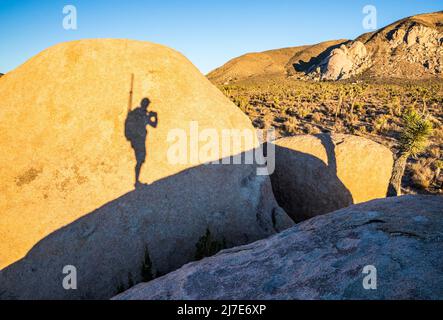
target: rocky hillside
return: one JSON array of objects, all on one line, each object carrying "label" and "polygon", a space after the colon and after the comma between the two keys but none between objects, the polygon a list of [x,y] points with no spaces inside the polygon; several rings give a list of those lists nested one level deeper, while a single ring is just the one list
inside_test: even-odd
[{"label": "rocky hillside", "polygon": [[[255,63],[252,69],[250,61],[252,57],[269,55],[268,53],[250,54],[234,59],[207,75],[212,82],[219,84],[224,84],[246,79],[252,75],[258,75],[265,76],[270,74],[265,70],[272,70],[274,74],[289,76],[299,79],[320,80],[340,80],[354,77],[371,78],[397,78],[414,79],[443,78],[443,12],[437,12],[409,17],[396,22],[375,32],[363,34],[353,41],[339,40],[324,42],[316,45],[293,48],[293,56],[286,60],[284,71],[281,65],[283,59],[276,61],[268,57],[266,64]],[[267,52],[278,52],[281,50],[275,50]],[[292,51],[285,51],[287,55]]]},{"label": "rocky hillside", "polygon": [[437,77],[443,77],[443,12],[420,15],[407,18],[394,23],[376,32],[365,34],[350,42],[335,49],[324,59],[319,63],[313,64],[307,73],[310,78],[326,80],[338,80],[360,75],[371,78],[398,78],[419,79]]}]

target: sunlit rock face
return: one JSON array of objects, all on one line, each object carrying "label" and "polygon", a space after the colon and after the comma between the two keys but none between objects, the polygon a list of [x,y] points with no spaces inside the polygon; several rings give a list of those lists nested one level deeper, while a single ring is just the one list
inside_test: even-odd
[{"label": "sunlit rock face", "polygon": [[346,207],[350,205],[385,197],[387,192],[393,165],[393,154],[388,148],[368,139],[358,136],[342,134],[320,134],[318,135],[305,135],[283,138],[276,141],[276,167],[271,179],[275,197],[284,210],[297,222]]},{"label": "sunlit rock face", "polygon": [[[142,280],[146,273],[147,254],[152,263],[149,271],[155,274],[168,272],[195,258],[196,243],[209,228],[213,237],[229,246],[245,243],[270,235],[291,224],[290,220],[275,202],[268,177],[257,175],[256,165],[202,165],[208,161],[227,157],[254,149],[257,145],[256,139],[246,139],[235,149],[223,149],[221,145],[209,152],[204,152],[205,139],[196,139],[191,131],[197,127],[198,133],[209,128],[218,138],[225,129],[254,130],[248,119],[184,57],[172,49],[146,42],[119,40],[83,40],[58,45],[44,51],[15,70],[3,76],[0,81],[0,175],[0,268],[1,298],[106,298],[127,287]],[[78,273],[78,290],[64,290],[62,269],[65,265],[76,265]],[[177,142],[179,136],[185,140],[185,159],[171,161],[170,146]],[[139,181],[134,189],[137,173],[140,168]]]},{"label": "sunlit rock face", "polygon": [[403,51],[401,58],[409,63],[419,65],[429,72],[438,75],[443,72],[443,33],[431,28],[421,25],[414,25],[407,29],[399,29],[393,33],[390,43],[392,47],[392,50]]},{"label": "sunlit rock face", "polygon": [[347,45],[342,45],[338,48],[334,49],[319,65],[316,72],[318,77],[322,80],[339,80],[346,79],[359,74],[365,70],[371,64],[367,49],[364,44],[358,40]]}]

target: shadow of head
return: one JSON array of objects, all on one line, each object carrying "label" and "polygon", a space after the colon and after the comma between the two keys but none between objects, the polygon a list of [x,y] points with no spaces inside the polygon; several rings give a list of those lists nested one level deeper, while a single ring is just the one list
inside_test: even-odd
[{"label": "shadow of head", "polygon": [[145,98],[142,99],[140,105],[143,110],[147,110],[149,105],[150,105],[151,102],[150,99],[145,97]]}]

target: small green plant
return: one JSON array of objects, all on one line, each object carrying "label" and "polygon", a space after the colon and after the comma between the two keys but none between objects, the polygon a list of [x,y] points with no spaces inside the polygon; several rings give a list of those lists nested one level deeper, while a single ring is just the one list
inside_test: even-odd
[{"label": "small green plant", "polygon": [[231,95],[232,91],[230,86],[223,86],[221,89],[221,90],[225,96],[229,98]]},{"label": "small green plant", "polygon": [[292,117],[293,116],[299,115],[298,114],[297,109],[293,107],[291,107],[287,109],[286,108],[285,113],[288,115]]},{"label": "small green plant", "polygon": [[291,116],[284,124],[284,129],[287,135],[290,136],[297,134],[299,123],[296,118],[292,117]]},{"label": "small green plant", "polygon": [[364,104],[361,102],[357,102],[359,101],[355,102],[354,106],[354,110],[355,110],[357,114],[361,114],[361,112],[362,112],[364,108]]},{"label": "small green plant", "polygon": [[411,173],[412,171],[411,177],[412,183],[417,187],[422,189],[426,189],[429,188],[431,184],[434,177],[434,173],[433,171],[426,162],[422,160],[416,163],[411,166]]},{"label": "small green plant", "polygon": [[275,96],[273,99],[273,103],[274,107],[279,108],[280,102],[280,100],[278,96]]},{"label": "small green plant", "polygon": [[401,152],[406,153],[414,157],[425,150],[428,144],[430,135],[432,134],[433,128],[432,123],[423,115],[418,113],[414,108],[409,108],[403,116],[404,128],[401,134],[400,139],[400,146]]},{"label": "small green plant", "polygon": [[129,272],[128,275],[128,283],[127,285],[122,282],[119,283],[116,289],[116,293],[118,294],[121,293],[134,286],[135,282],[134,284],[133,278],[131,272]]},{"label": "small green plant", "polygon": [[379,115],[375,120],[374,125],[374,129],[378,132],[383,132],[387,123],[388,117],[385,115]]},{"label": "small green plant", "polygon": [[144,259],[142,263],[141,270],[141,274],[142,282],[148,282],[154,279],[155,277],[152,268],[152,263],[149,252],[148,247],[146,246],[144,255]]},{"label": "small green plant", "polygon": [[209,229],[207,229],[205,235],[202,236],[199,240],[196,245],[196,250],[195,259],[198,260],[214,255],[220,251],[226,248],[226,243],[224,238],[222,241],[218,241],[215,239],[213,239],[212,235]]},{"label": "small green plant", "polygon": [[234,99],[235,104],[243,111],[245,111],[249,103],[249,99],[247,97],[243,96],[239,96]]},{"label": "small green plant", "polygon": [[357,85],[353,85],[349,88],[348,93],[348,94],[350,101],[350,106],[351,106],[350,111],[351,115],[353,113],[355,105],[359,96],[363,93],[363,89],[361,86]]},{"label": "small green plant", "polygon": [[335,111],[335,118],[336,120],[339,114],[340,114],[343,102],[343,99],[345,94],[342,88],[341,87],[338,96],[338,102]]},{"label": "small green plant", "polygon": [[124,285],[125,284],[120,283],[117,287],[116,290],[116,294],[119,294],[124,292],[125,290],[126,292],[126,289]]},{"label": "small green plant", "polygon": [[311,107],[307,105],[306,106],[302,105],[297,109],[298,115],[302,119],[308,116],[311,112]]}]

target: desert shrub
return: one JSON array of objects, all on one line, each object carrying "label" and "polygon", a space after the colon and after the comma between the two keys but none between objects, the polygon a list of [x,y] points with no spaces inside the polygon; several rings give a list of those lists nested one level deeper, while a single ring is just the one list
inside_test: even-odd
[{"label": "desert shrub", "polygon": [[439,146],[433,146],[429,148],[429,153],[431,157],[436,159],[440,158],[441,154],[441,150]]},{"label": "desert shrub", "polygon": [[279,97],[278,96],[274,96],[272,100],[272,102],[274,106],[274,107],[279,108],[279,106],[281,102]]},{"label": "desert shrub", "polygon": [[321,130],[317,127],[310,124],[306,124],[305,127],[305,132],[308,134],[317,134],[321,133]]},{"label": "desert shrub", "polygon": [[358,102],[355,102],[354,107],[354,109],[357,114],[361,114],[364,108],[364,103],[360,102],[356,101]]},{"label": "desert shrub", "polygon": [[317,123],[320,123],[322,119],[322,114],[318,112],[315,112],[312,116],[312,120]]},{"label": "desert shrub", "polygon": [[353,113],[349,114],[348,113],[347,118],[348,120],[351,125],[353,125],[358,122],[358,116],[355,114],[351,114]]},{"label": "desert shrub", "polygon": [[434,129],[434,137],[439,141],[443,141],[443,126],[439,126]]},{"label": "desert shrub", "polygon": [[441,175],[441,171],[443,170],[443,160],[437,160],[433,162],[433,166],[432,168],[434,171],[435,186],[441,191],[443,184],[442,182],[443,178]]},{"label": "desert shrub", "polygon": [[402,114],[402,108],[401,101],[400,97],[396,96],[392,99],[392,103],[391,106],[392,110],[390,110],[391,114],[397,116],[401,116]]},{"label": "desert shrub", "polygon": [[430,187],[431,184],[434,177],[434,173],[432,169],[427,165],[426,161],[422,160],[416,163],[412,164],[411,169],[411,179],[413,184],[417,187],[422,189],[426,189]]},{"label": "desert shrub", "polygon": [[155,278],[154,273],[152,267],[152,263],[149,252],[148,247],[145,248],[144,258],[141,268],[141,274],[142,282],[147,282],[152,280]]},{"label": "desert shrub", "polygon": [[230,98],[231,96],[231,87],[229,86],[222,86],[221,90],[226,97]]},{"label": "desert shrub", "polygon": [[265,123],[263,119],[259,118],[255,118],[252,122],[254,127],[260,129],[264,129],[265,127]]},{"label": "desert shrub", "polygon": [[311,112],[311,107],[307,105],[300,105],[297,110],[298,116],[301,118],[306,118]]},{"label": "desert shrub", "polygon": [[297,119],[293,117],[290,117],[283,125],[283,127],[282,127],[286,134],[286,135],[290,135],[289,136],[297,134],[298,132],[299,123]]},{"label": "desert shrub", "polygon": [[196,245],[196,249],[195,258],[196,260],[200,260],[206,257],[208,257],[214,255],[220,251],[226,248],[226,243],[224,238],[222,241],[218,241],[215,239],[213,239],[212,235],[209,229],[207,229],[205,234],[200,238]]},{"label": "desert shrub", "polygon": [[362,125],[358,127],[358,130],[360,134],[365,135],[367,133],[367,129],[365,125]]},{"label": "desert shrub", "polygon": [[249,102],[249,101],[248,97],[244,96],[239,96],[234,98],[234,103],[243,111],[245,111],[247,106],[248,106]]},{"label": "desert shrub", "polygon": [[378,132],[383,132],[387,123],[388,118],[387,117],[386,115],[381,115],[377,117],[374,122],[374,129]]},{"label": "desert shrub", "polygon": [[298,114],[297,109],[293,107],[290,107],[286,109],[285,112],[287,115],[293,117],[293,116],[297,116]]},{"label": "desert shrub", "polygon": [[409,108],[403,116],[404,128],[400,136],[400,146],[403,152],[406,152],[412,156],[415,156],[420,153],[424,151],[427,146],[429,142],[429,137],[431,136],[433,129],[432,123],[422,115],[417,112],[414,108]]}]

